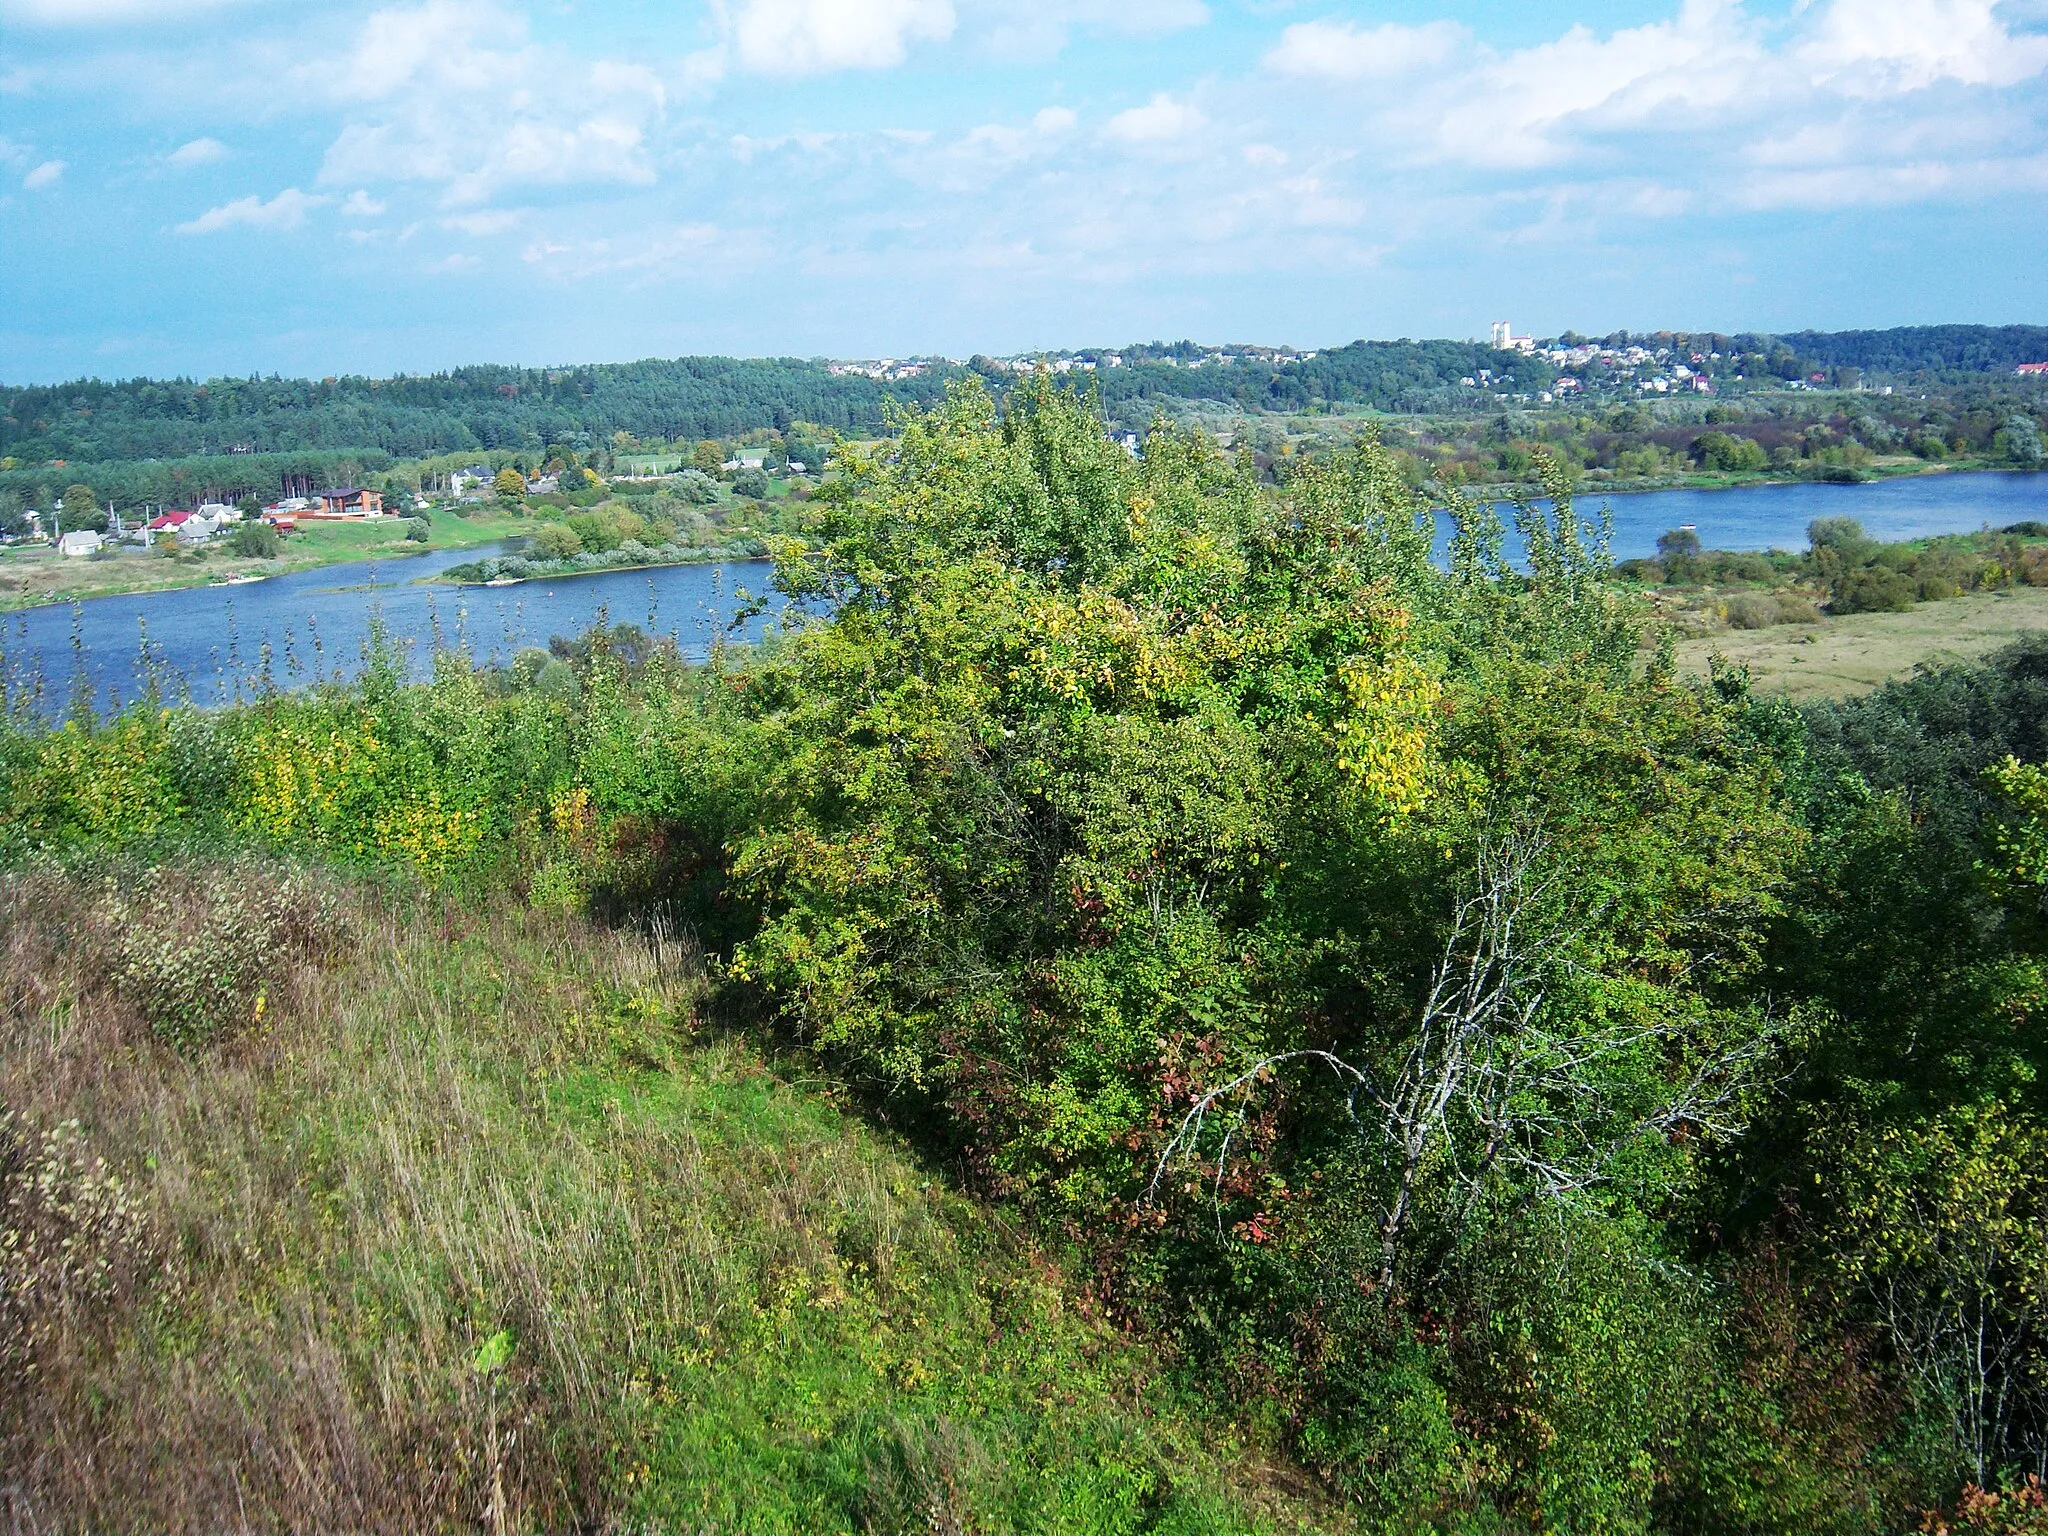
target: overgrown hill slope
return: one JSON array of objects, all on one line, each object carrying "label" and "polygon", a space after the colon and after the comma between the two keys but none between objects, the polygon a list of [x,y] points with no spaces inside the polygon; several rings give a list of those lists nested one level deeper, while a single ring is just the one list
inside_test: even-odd
[{"label": "overgrown hill slope", "polygon": [[[491,1530],[1229,1532],[1295,1528],[1307,1519],[1165,1386],[1145,1353],[1080,1310],[1053,1268],[835,1105],[830,1090],[783,1080],[748,1046],[704,1029],[693,953],[552,914],[402,901],[266,863],[35,870],[0,884],[0,1086],[0,1280],[0,1523],[27,1530]],[[202,1044],[193,1025],[240,1022]]]}]

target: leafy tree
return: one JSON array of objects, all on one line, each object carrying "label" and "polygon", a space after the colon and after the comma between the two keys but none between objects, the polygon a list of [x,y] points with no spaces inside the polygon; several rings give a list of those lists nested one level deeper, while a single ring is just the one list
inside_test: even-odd
[{"label": "leafy tree", "polygon": [[1762,471],[1769,466],[1768,456],[1764,448],[1752,438],[1710,431],[1695,439],[1692,450],[1694,456],[1705,468],[1726,472],[1747,472]]},{"label": "leafy tree", "polygon": [[103,531],[108,527],[108,516],[90,488],[81,484],[74,484],[65,488],[62,496],[61,511],[63,526],[66,532]]},{"label": "leafy tree", "polygon": [[2048,456],[2048,450],[2044,450],[2039,425],[2030,416],[2014,415],[2006,421],[1998,433],[1998,444],[2004,457],[2014,464],[2029,468],[2041,465]]},{"label": "leafy tree", "polygon": [[526,493],[525,477],[516,469],[508,467],[499,471],[493,480],[494,492],[500,501],[509,503],[522,501]]},{"label": "leafy tree", "polygon": [[567,559],[583,552],[585,546],[576,531],[565,523],[555,522],[544,525],[534,537],[533,546],[537,553],[551,559]]},{"label": "leafy tree", "polygon": [[1664,565],[1668,580],[1681,583],[1693,579],[1694,572],[1702,553],[1701,541],[1695,531],[1688,529],[1666,531],[1657,538],[1658,561]]}]

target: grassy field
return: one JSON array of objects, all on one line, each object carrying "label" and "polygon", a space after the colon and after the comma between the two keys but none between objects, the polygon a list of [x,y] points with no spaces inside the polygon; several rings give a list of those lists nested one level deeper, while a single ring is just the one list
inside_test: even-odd
[{"label": "grassy field", "polygon": [[253,862],[34,870],[0,879],[0,1457],[0,1527],[42,1531],[398,1530],[748,1532],[1221,1533],[1325,1528],[1326,1513],[1194,1407],[1139,1344],[1096,1318],[1049,1260],[849,1112],[835,1084],[779,1065],[699,1016],[707,990],[689,947],[602,929],[558,913],[466,906]]},{"label": "grassy field", "polygon": [[1682,641],[1677,650],[1682,671],[1704,676],[1716,655],[1749,668],[1759,689],[1796,698],[1853,696],[1873,690],[1887,680],[1907,674],[1920,665],[1977,659],[2025,634],[2048,630],[2048,588],[2019,587],[1918,605],[1907,612],[1862,614],[1758,630],[1732,630]]},{"label": "grassy field", "polygon": [[13,548],[0,553],[0,612],[82,598],[200,586],[242,573],[269,576],[371,558],[404,557],[438,549],[465,549],[487,545],[512,534],[533,531],[535,519],[511,516],[489,502],[467,519],[445,512],[434,516],[426,546],[406,541],[407,519],[391,518],[355,523],[307,523],[286,539],[284,553],[275,560],[243,559],[228,553],[224,541],[174,558],[133,549],[110,561],[64,557],[47,546]]}]

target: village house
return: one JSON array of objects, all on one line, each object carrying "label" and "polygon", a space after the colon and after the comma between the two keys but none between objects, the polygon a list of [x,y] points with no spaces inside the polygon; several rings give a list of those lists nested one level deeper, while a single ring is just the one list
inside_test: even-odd
[{"label": "village house", "polygon": [[61,554],[68,557],[84,557],[98,552],[106,542],[100,533],[89,531],[75,531],[61,535],[58,546]]},{"label": "village house", "polygon": [[309,511],[306,515],[312,517],[337,518],[372,518],[382,516],[382,498],[380,492],[354,487],[320,490],[316,493],[319,504],[318,512]]},{"label": "village house", "polygon": [[190,509],[173,509],[163,513],[146,526],[152,543],[164,533],[169,533],[182,543],[193,544],[204,542],[218,530],[220,524],[218,519]]}]

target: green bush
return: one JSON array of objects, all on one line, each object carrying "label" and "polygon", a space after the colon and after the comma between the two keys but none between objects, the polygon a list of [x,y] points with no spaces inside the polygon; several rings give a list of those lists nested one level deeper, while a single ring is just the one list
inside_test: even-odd
[{"label": "green bush", "polygon": [[1829,605],[1831,611],[1840,614],[1905,611],[1913,605],[1917,591],[1916,583],[1901,572],[1882,566],[1871,566],[1852,570],[1844,574],[1834,583]]},{"label": "green bush", "polygon": [[279,557],[282,547],[281,537],[274,528],[259,521],[246,521],[238,526],[228,541],[229,550],[236,555],[245,558],[272,559]]}]

